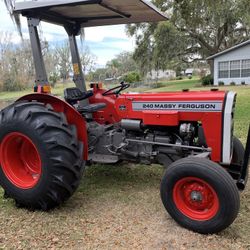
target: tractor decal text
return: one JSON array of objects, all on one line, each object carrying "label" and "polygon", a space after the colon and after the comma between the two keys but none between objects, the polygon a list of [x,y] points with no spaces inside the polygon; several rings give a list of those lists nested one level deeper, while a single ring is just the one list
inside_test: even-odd
[{"label": "tractor decal text", "polygon": [[132,105],[134,111],[149,110],[170,110],[188,112],[188,111],[199,112],[207,111],[208,112],[220,112],[222,111],[223,103],[218,101],[218,102],[214,101],[200,102],[190,102],[186,101],[188,102],[133,102]]}]

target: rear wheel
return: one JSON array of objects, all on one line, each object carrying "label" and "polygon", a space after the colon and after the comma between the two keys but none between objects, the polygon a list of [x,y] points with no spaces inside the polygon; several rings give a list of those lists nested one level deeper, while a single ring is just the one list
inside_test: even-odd
[{"label": "rear wheel", "polygon": [[231,176],[219,165],[207,159],[189,158],[185,158],[173,163],[166,171],[161,184],[161,196],[163,204],[168,212],[178,223],[184,227],[197,232],[205,234],[218,232],[229,226],[235,219],[238,213],[240,203],[238,190]]},{"label": "rear wheel", "polygon": [[243,145],[240,140],[236,137],[233,137],[233,154],[232,163],[239,164],[239,165],[243,165],[244,157],[245,150]]},{"label": "rear wheel", "polygon": [[[237,168],[239,168],[243,165],[244,161],[244,157],[245,151],[244,147],[240,140],[236,137],[233,137],[233,149],[232,164],[233,164],[240,167]],[[249,176],[248,169],[247,170],[247,176],[246,174],[245,184],[246,184],[248,180],[248,174]],[[239,171],[240,171],[240,169],[236,169]]]},{"label": "rear wheel", "polygon": [[55,112],[51,106],[36,102],[22,102],[16,103],[0,112],[0,157],[1,161],[0,176],[0,184],[4,189],[8,197],[13,198],[19,206],[35,209],[49,210],[61,204],[69,198],[77,188],[80,182],[84,168],[84,162],[82,158],[83,147],[82,143],[78,141],[75,127],[68,124],[64,114]]}]

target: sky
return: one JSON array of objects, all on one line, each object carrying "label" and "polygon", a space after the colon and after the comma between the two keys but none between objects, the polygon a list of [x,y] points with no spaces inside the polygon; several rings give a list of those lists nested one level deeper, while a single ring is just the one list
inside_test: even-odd
[{"label": "sky", "polygon": [[[84,43],[90,50],[92,54],[96,55],[97,59],[97,66],[100,67],[105,66],[107,62],[112,59],[121,52],[126,51],[133,51],[135,44],[134,40],[132,38],[128,38],[126,34],[124,25],[118,25],[114,26],[108,26],[89,28],[85,28],[85,39]],[[7,31],[12,33],[12,42],[17,44],[21,42],[21,40],[11,19],[6,8],[4,3],[0,0],[0,31]],[[60,43],[67,40],[67,36],[63,28],[61,27],[42,22],[41,26],[43,32],[43,36],[48,42],[55,43]],[[24,38],[29,38],[27,30],[27,26],[26,19],[22,17],[22,29]]]}]

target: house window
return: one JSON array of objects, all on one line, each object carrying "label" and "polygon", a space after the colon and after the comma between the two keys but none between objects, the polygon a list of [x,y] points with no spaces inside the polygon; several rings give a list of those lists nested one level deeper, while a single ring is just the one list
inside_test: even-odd
[{"label": "house window", "polygon": [[219,62],[219,78],[228,78],[229,76],[229,62],[227,61],[223,62]]},{"label": "house window", "polygon": [[239,78],[241,73],[241,61],[239,60],[234,60],[236,61],[231,61],[230,64],[230,78]]},{"label": "house window", "polygon": [[242,77],[250,77],[250,60],[242,60],[241,76]]}]

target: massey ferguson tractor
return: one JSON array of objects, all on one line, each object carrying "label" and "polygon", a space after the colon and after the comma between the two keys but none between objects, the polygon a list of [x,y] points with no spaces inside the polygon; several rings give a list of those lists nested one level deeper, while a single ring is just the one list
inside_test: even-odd
[{"label": "massey ferguson tractor", "polygon": [[[129,88],[129,84],[123,82],[111,89],[104,89],[100,83],[92,83],[90,91],[86,88],[76,40],[82,28],[94,26],[165,21],[166,17],[151,4],[143,0],[49,0],[17,2],[14,8],[14,16],[21,15],[27,18],[36,75],[34,93],[24,96],[0,112],[0,183],[7,197],[14,199],[17,205],[29,209],[47,211],[60,205],[72,196],[81,181],[86,164],[90,165],[94,163],[115,164],[121,161],[145,164],[160,164],[167,167],[160,186],[161,198],[165,208],[175,221],[184,227],[203,234],[218,232],[228,227],[236,218],[239,210],[240,202],[239,191],[244,189],[247,181],[250,138],[248,133],[246,150],[233,134],[236,93],[215,90],[207,91],[189,91],[161,93],[121,93]],[[68,34],[76,87],[65,89],[64,100],[52,95],[43,60],[38,32],[39,21],[43,21],[63,26]]]}]

